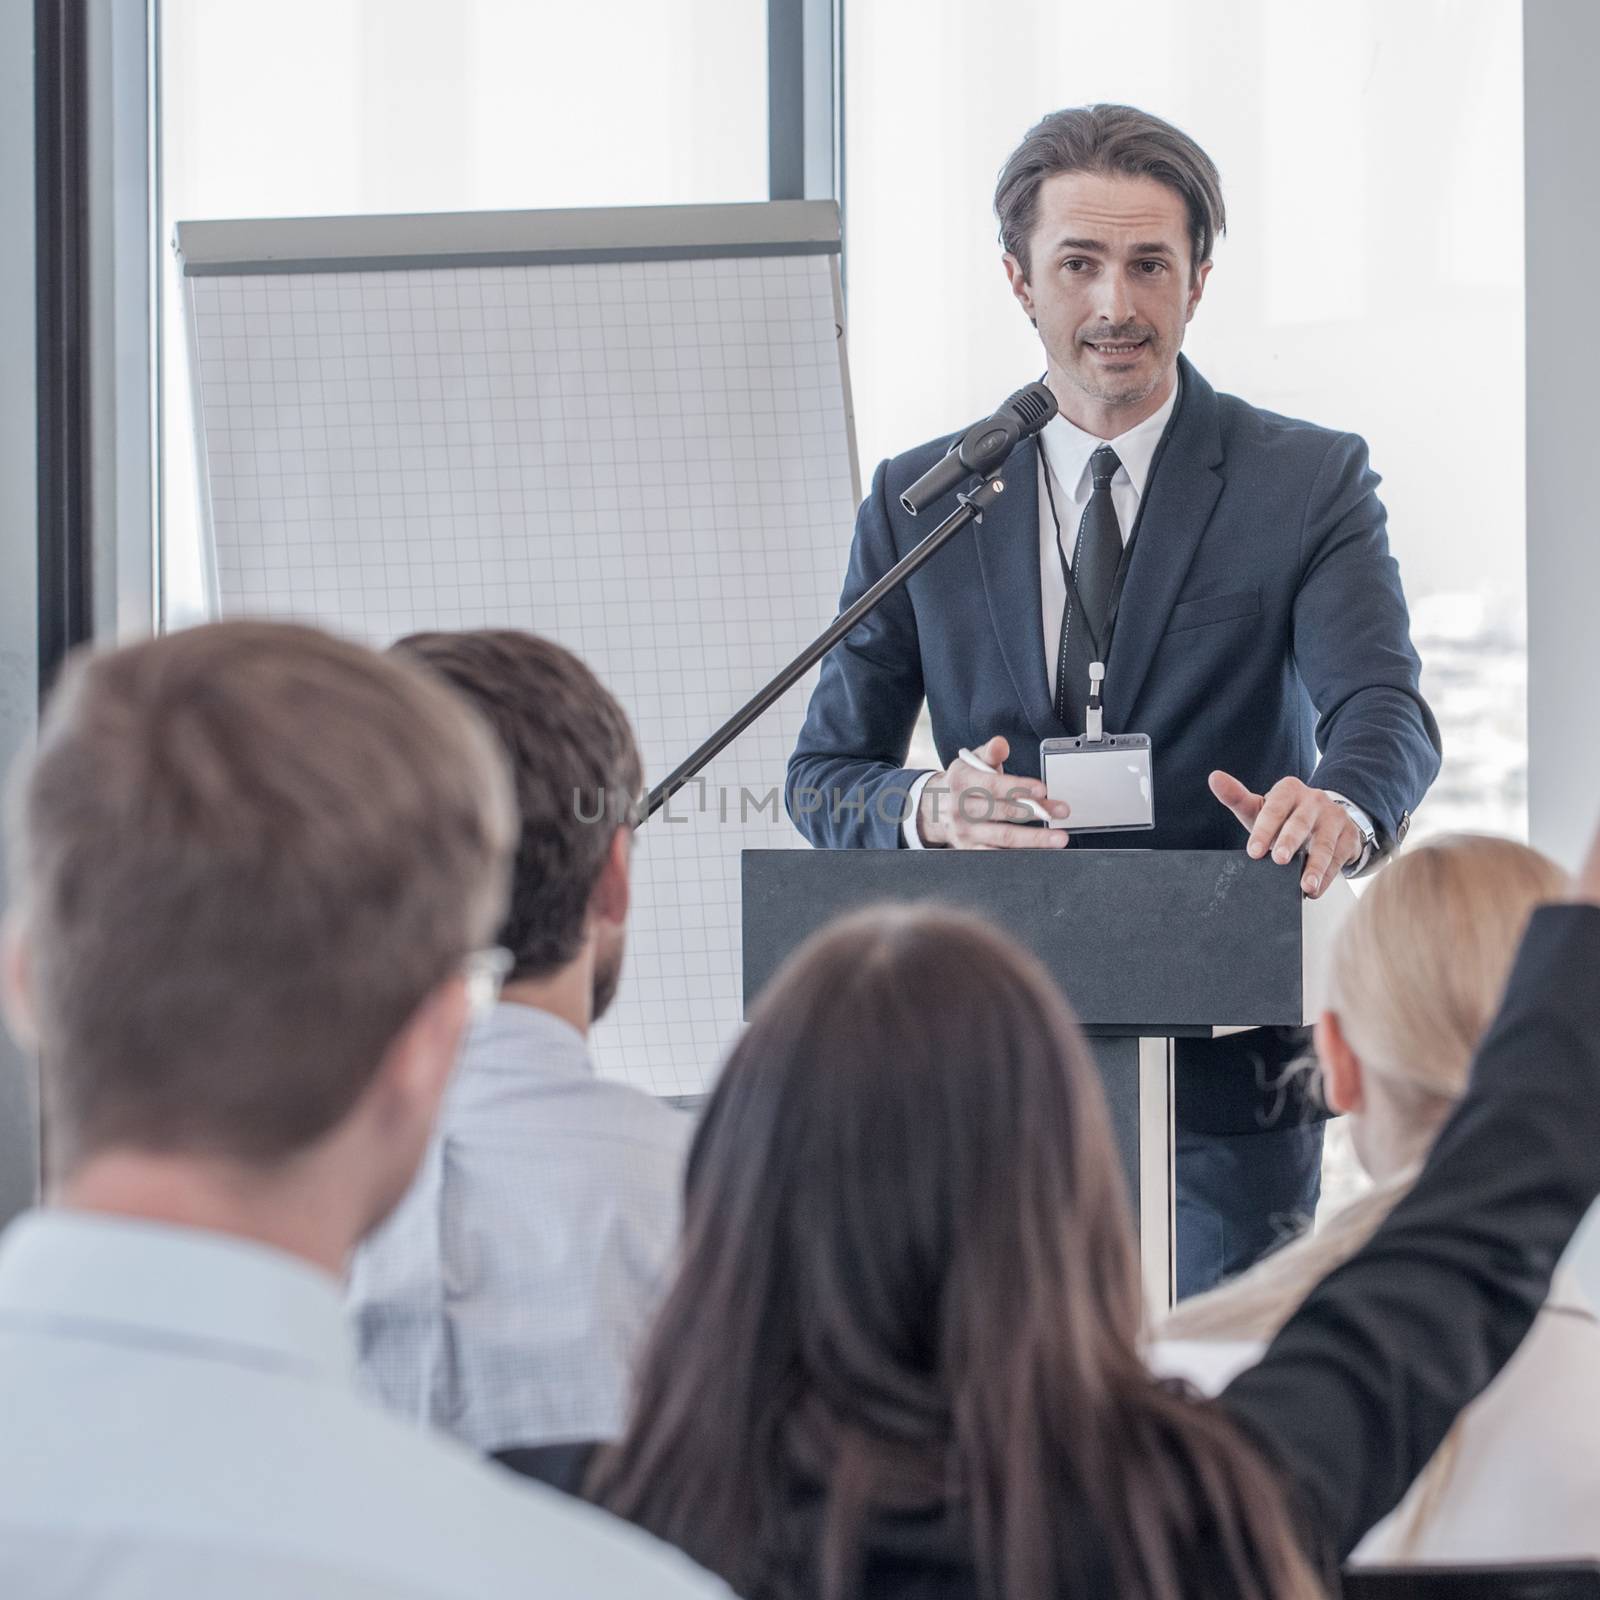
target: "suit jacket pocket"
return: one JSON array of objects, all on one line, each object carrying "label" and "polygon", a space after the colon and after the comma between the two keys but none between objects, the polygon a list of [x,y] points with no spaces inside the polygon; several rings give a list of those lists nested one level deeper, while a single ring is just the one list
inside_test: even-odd
[{"label": "suit jacket pocket", "polygon": [[1218,596],[1206,596],[1180,602],[1174,606],[1165,633],[1169,635],[1192,630],[1218,623],[1258,615],[1260,611],[1260,586],[1251,589]]}]

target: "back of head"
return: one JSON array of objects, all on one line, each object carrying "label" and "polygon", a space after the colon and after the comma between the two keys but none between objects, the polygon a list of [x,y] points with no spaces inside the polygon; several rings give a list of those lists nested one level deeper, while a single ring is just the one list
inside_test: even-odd
[{"label": "back of head", "polygon": [[[873,1516],[956,1503],[966,1519],[981,1589],[999,1596],[1088,1593],[1108,1570],[1150,1596],[1175,1595],[1183,1541],[1200,1508],[1187,1497],[1253,1481],[1242,1447],[1146,1380],[1134,1349],[1141,1302],[1125,1190],[1099,1088],[1080,1033],[1043,969],[984,923],[940,909],[878,909],[841,922],[809,942],[772,983],[725,1067],[690,1153],[683,1263],[642,1364],[631,1425],[621,1445],[599,1458],[595,1495],[722,1573],[738,1592],[768,1593],[784,1563],[819,1561],[822,1594],[850,1595],[861,1581],[862,1535]],[[1291,1564],[1269,1486],[1240,1545],[1276,1574]],[[1171,1443],[1197,1472],[1144,1471]],[[796,1502],[821,1501],[818,1537],[794,1522]],[[1103,1546],[1081,1536],[1084,1525],[1106,1532]]]},{"label": "back of head", "polygon": [[545,977],[574,960],[583,939],[586,909],[616,828],[629,820],[643,781],[640,760],[628,719],[617,701],[577,657],[553,642],[515,630],[416,633],[397,642],[394,653],[425,666],[465,697],[499,739],[509,763],[521,823],[508,911],[497,940],[514,956],[513,979]]},{"label": "back of head", "polygon": [[1329,973],[1329,1007],[1338,1014],[1346,1038],[1365,1071],[1378,1075],[1422,1116],[1441,1113],[1464,1092],[1472,1057],[1499,1004],[1520,940],[1534,908],[1567,892],[1568,876],[1551,859],[1515,841],[1480,834],[1441,837],[1402,854],[1377,876],[1341,930]]},{"label": "back of head", "polygon": [[413,668],[306,627],[231,621],[76,659],[63,676],[14,797],[14,868],[34,1019],[45,1064],[46,1128],[58,1177],[95,1153],[121,1148],[271,1165],[308,1147],[337,1125],[363,1093],[390,1043],[425,996],[489,935],[501,911],[511,819],[502,766],[487,737],[446,691]]},{"label": "back of head", "polygon": [[[1401,854],[1372,881],[1339,932],[1329,971],[1329,1005],[1364,1073],[1380,1084],[1387,1112],[1399,1122],[1394,1135],[1418,1161],[1467,1085],[1471,1061],[1497,1009],[1523,933],[1535,907],[1565,894],[1569,878],[1555,862],[1529,847],[1504,838],[1458,834],[1428,841]],[[1416,1178],[1413,1164],[1383,1180],[1308,1236],[1277,1252],[1237,1280],[1179,1307],[1159,1330],[1165,1339],[1270,1339],[1320,1279],[1362,1247]]]}]

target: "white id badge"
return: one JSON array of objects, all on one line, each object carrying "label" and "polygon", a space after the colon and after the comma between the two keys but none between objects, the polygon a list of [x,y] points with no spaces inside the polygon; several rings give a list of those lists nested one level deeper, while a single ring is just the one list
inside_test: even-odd
[{"label": "white id badge", "polygon": [[1089,741],[1080,736],[1045,740],[1040,745],[1041,769],[1050,800],[1067,800],[1072,814],[1048,825],[1065,829],[1072,833],[1146,830],[1154,827],[1153,787],[1150,737],[1143,734],[1122,734]]}]

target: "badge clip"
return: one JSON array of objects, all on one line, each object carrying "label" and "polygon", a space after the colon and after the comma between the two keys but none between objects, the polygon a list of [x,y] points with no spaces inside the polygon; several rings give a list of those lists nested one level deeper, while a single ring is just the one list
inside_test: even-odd
[{"label": "badge clip", "polygon": [[1089,665],[1090,694],[1085,717],[1085,742],[1100,743],[1104,739],[1103,728],[1102,685],[1105,677],[1105,664],[1097,661]]}]

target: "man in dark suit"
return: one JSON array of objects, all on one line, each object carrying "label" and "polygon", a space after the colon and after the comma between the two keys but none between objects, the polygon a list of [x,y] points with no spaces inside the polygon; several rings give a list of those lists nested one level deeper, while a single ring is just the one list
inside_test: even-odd
[{"label": "man in dark suit", "polygon": [[[1094,847],[1232,849],[1243,825],[1249,854],[1297,864],[1305,893],[1319,896],[1337,873],[1365,871],[1400,841],[1439,764],[1439,730],[1420,693],[1404,598],[1364,442],[1218,395],[1179,353],[1226,219],[1215,167],[1194,142],[1169,124],[1128,107],[1096,106],[1055,113],[1032,130],[1003,169],[995,198],[1011,291],[1040,334],[1060,415],[1005,464],[1006,491],[976,530],[950,544],[827,656],[787,775],[789,813],[814,844],[831,847],[1063,848],[1069,834],[1033,824],[1027,798],[1066,814],[1040,783],[1039,741],[1083,731],[1091,661],[1103,661],[1105,730],[1150,735],[1157,792],[1154,831],[1094,837]],[[1316,1207],[1322,1128],[1282,1069],[1303,1048],[1300,1030],[1262,1030],[1214,1041],[1183,1041],[1177,1061],[1179,1293],[1192,1293],[1244,1267]],[[852,603],[954,506],[954,497],[911,519],[897,497],[946,451],[946,437],[882,463],[859,515],[842,604]],[[944,773],[921,773],[903,765],[924,697]],[[965,745],[1006,773],[984,774],[956,756]]]}]

